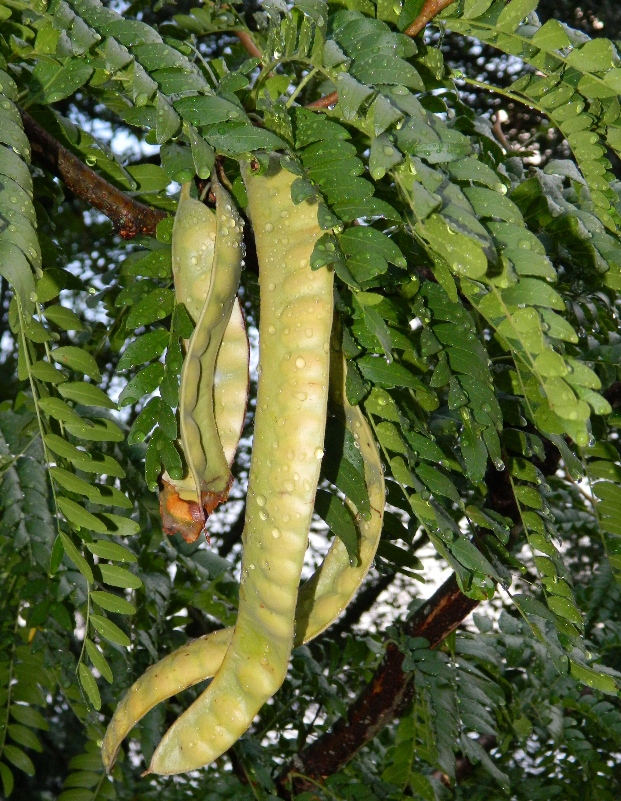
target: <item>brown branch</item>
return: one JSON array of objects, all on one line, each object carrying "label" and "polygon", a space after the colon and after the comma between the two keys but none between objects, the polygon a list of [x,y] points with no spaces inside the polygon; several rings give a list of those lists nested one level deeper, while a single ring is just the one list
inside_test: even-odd
[{"label": "brown branch", "polygon": [[335,105],[338,101],[338,95],[336,91],[306,105],[306,108],[311,109],[319,109],[326,108],[332,105]]},{"label": "brown branch", "polygon": [[[346,716],[338,720],[332,728],[300,752],[279,778],[280,794],[289,798],[289,785],[292,784],[296,793],[308,790],[343,767],[363,746],[371,740],[390,722],[399,715],[411,699],[414,689],[410,674],[404,673],[402,669],[404,655],[392,641],[387,648],[384,660],[377,669],[371,681],[350,707]],[[401,629],[409,637],[426,637],[432,647],[439,645],[480,602],[466,597],[459,589],[453,574]],[[293,779],[293,774],[304,774],[310,781],[300,778]]]},{"label": "brown branch", "polygon": [[244,30],[239,30],[234,32],[235,34],[250,56],[258,58],[262,60],[263,56],[262,52],[258,48],[249,32]]},{"label": "brown branch", "polygon": [[26,134],[30,142],[33,154],[37,161],[60,178],[71,192],[110,219],[115,230],[126,240],[140,234],[154,235],[157,224],[168,215],[164,211],[150,207],[135,200],[124,193],[86,165],[52,136],[48,131],[26,112],[21,111]]},{"label": "brown branch", "polygon": [[408,36],[413,37],[420,33],[431,20],[447,7],[452,4],[455,0],[427,0],[418,16],[408,27],[404,32]]}]

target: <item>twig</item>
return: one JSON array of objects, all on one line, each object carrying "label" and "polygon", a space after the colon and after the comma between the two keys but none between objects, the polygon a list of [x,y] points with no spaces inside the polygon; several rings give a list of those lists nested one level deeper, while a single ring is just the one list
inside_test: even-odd
[{"label": "twig", "polygon": [[317,109],[326,108],[332,105],[335,105],[338,101],[338,95],[336,91],[335,91],[307,105],[306,108],[311,109]]},{"label": "twig", "polygon": [[52,136],[48,131],[26,112],[21,111],[24,128],[31,145],[33,154],[40,163],[60,178],[71,192],[110,219],[115,230],[125,239],[133,238],[138,234],[154,235],[158,222],[168,216],[166,212],[150,207],[135,200],[124,193],[86,165]]},{"label": "twig", "polygon": [[408,36],[413,37],[422,31],[429,22],[443,10],[454,2],[454,0],[427,0],[418,16],[408,27],[404,32]]},{"label": "twig", "polygon": [[513,149],[502,129],[502,125],[499,116],[495,115],[494,121],[492,126],[492,130],[496,138],[505,150],[508,155]]},{"label": "twig", "polygon": [[258,58],[262,60],[263,56],[262,52],[259,49],[252,38],[249,32],[243,30],[239,30],[234,32],[237,37],[250,56]]}]

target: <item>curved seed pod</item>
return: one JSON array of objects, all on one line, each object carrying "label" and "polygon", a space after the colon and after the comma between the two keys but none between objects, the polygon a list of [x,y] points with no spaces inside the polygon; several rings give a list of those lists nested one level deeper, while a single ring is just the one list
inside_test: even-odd
[{"label": "curved seed pod", "polygon": [[[226,499],[232,479],[229,468],[243,424],[248,383],[247,373],[248,345],[240,309],[236,297],[242,262],[242,224],[229,195],[217,182],[212,186],[216,197],[216,213],[189,196],[189,183],[183,186],[173,231],[173,269],[177,296],[185,305],[197,327],[188,343],[181,378],[179,409],[182,447],[188,466],[188,475],[179,481],[173,481],[167,474],[163,474],[160,501],[164,530],[170,534],[179,531],[188,542],[194,541],[204,527],[205,519],[219,503]],[[216,419],[216,407],[222,411],[222,392],[232,398],[220,420]],[[234,304],[237,313],[231,314]]]},{"label": "curved seed pod", "polygon": [[233,462],[243,427],[246,411],[249,381],[248,367],[249,357],[249,344],[242,311],[238,299],[236,299],[231,314],[217,357],[214,379],[214,411],[216,423],[225,458],[229,466]]},{"label": "curved seed pod", "polygon": [[274,158],[266,174],[253,176],[249,168],[243,170],[248,196],[248,209],[255,233],[260,275],[260,368],[252,461],[250,470],[238,617],[229,648],[211,684],[167,732],[152,757],[150,772],[172,774],[203,767],[226,751],[250,725],[259,708],[279,689],[286,675],[293,639],[297,591],[318,482],[326,419],[333,276],[325,267],[313,272],[308,264],[315,242],[322,233],[317,222],[317,206],[305,201],[294,207],[290,193],[294,176],[282,170]]},{"label": "curved seed pod", "polygon": [[[346,425],[360,446],[371,512],[370,520],[362,520],[351,503],[360,533],[359,565],[352,567],[345,547],[340,539],[335,538],[324,561],[311,578],[301,586],[298,595],[294,641],[295,647],[313,639],[331,624],[351,600],[371,566],[380,539],[385,501],[385,490],[382,466],[370,427],[359,406],[351,407],[344,394],[344,360],[333,340],[332,360],[330,369],[336,404],[342,405]],[[138,721],[160,702],[212,676],[218,670],[231,640],[233,629],[229,627],[197,639],[171,653],[147,670],[132,686],[117,708],[109,725],[102,746],[102,758],[107,770],[111,769],[122,741]]]}]

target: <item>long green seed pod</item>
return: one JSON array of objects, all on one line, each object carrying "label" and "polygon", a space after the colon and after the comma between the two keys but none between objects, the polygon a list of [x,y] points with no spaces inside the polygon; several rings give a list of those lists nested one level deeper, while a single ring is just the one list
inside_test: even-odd
[{"label": "long green seed pod", "polygon": [[280,168],[275,158],[266,173],[256,177],[248,167],[243,170],[248,196],[248,209],[255,234],[259,264],[260,302],[260,367],[252,461],[250,470],[238,616],[230,646],[210,686],[170,728],[153,755],[149,771],[162,775],[190,771],[208,764],[229,748],[246,730],[263,704],[279,689],[285,677],[292,647],[297,590],[310,526],[323,448],[327,406],[330,334],[332,319],[332,274],[325,267],[313,272],[308,264],[314,245],[321,233],[317,220],[317,206],[305,201],[294,207],[290,193],[294,176]]},{"label": "long green seed pod", "polygon": [[[203,528],[206,516],[227,497],[231,481],[230,466],[243,423],[248,382],[247,375],[248,344],[236,295],[242,263],[242,224],[229,195],[218,183],[213,183],[213,190],[216,197],[216,213],[189,196],[189,183],[183,186],[173,230],[173,271],[177,296],[185,305],[196,326],[187,348],[181,379],[179,409],[181,434],[180,443],[188,465],[188,473],[181,481],[174,481],[165,473],[162,479],[161,507],[164,530],[168,533],[180,532],[186,540],[193,541]],[[222,392],[231,397],[231,403],[223,409]],[[217,410],[222,412],[221,419],[217,418]],[[231,314],[235,303],[236,314]]]},{"label": "long green seed pod", "polygon": [[[370,503],[371,516],[364,521],[351,503],[360,535],[359,564],[351,567],[348,554],[341,540],[335,538],[324,561],[311,578],[301,586],[298,595],[294,641],[296,647],[311,640],[327,628],[338,616],[351,600],[372,564],[381,534],[385,501],[385,488],[381,463],[370,427],[359,406],[352,407],[347,401],[344,391],[344,360],[342,354],[333,351],[330,371],[336,397],[336,406],[342,408],[346,425],[359,445],[364,464],[365,479]],[[143,716],[160,702],[214,675],[220,666],[231,640],[233,629],[229,627],[197,639],[171,653],[150,668],[134,683],[117,708],[109,725],[102,746],[102,757],[107,770],[111,769],[123,739]]]}]

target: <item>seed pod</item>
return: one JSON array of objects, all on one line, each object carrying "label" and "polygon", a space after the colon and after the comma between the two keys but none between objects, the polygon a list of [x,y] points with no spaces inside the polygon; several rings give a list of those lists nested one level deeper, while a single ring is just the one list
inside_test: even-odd
[{"label": "seed pod", "polygon": [[193,770],[211,762],[229,748],[250,725],[259,708],[278,690],[286,675],[293,640],[296,599],[320,469],[326,419],[330,333],[332,321],[332,274],[325,267],[313,272],[308,264],[315,242],[322,233],[317,222],[317,205],[306,201],[294,207],[290,192],[294,176],[282,170],[275,158],[264,175],[253,175],[249,167],[242,169],[248,195],[248,210],[254,229],[259,264],[260,302],[260,333],[259,376],[252,461],[250,469],[238,617],[229,648],[211,684],[167,732],[152,757],[150,772],[170,774]]},{"label": "seed pod", "polygon": [[[350,503],[360,533],[359,564],[352,568],[345,545],[336,537],[324,561],[311,578],[300,587],[297,600],[294,647],[308,642],[326,629],[349,603],[372,564],[381,535],[385,497],[384,479],[379,455],[368,423],[360,407],[348,404],[344,390],[344,359],[334,338],[330,371],[335,407],[342,410],[346,426],[360,446],[371,513],[369,520],[361,519],[354,505]],[[233,628],[226,628],[195,640],[168,655],[151,667],[135,682],[117,708],[109,725],[102,746],[102,758],[107,770],[111,769],[122,740],[143,716],[158,703],[212,676],[218,670],[231,640]]]},{"label": "seed pod", "polygon": [[[248,345],[240,309],[236,297],[242,261],[242,224],[229,195],[218,183],[213,183],[213,190],[216,197],[216,213],[189,196],[189,183],[183,186],[173,230],[173,269],[177,298],[184,303],[196,327],[187,345],[181,377],[179,411],[181,435],[180,442],[188,467],[187,476],[176,482],[164,473],[160,501],[164,531],[170,534],[179,531],[188,542],[194,541],[203,529],[206,518],[221,501],[226,500],[232,479],[229,469],[243,425],[248,384],[247,371]],[[230,401],[223,404],[223,393]]]}]

